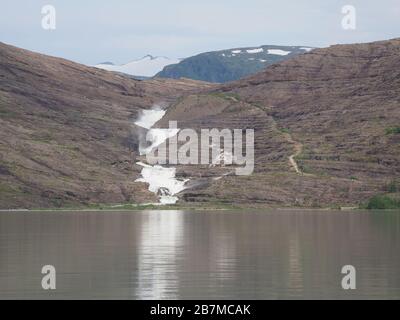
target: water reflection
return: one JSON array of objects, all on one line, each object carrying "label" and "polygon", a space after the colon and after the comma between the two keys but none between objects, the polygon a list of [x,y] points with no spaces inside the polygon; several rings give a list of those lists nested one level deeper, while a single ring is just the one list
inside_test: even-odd
[{"label": "water reflection", "polygon": [[289,242],[288,273],[288,287],[292,289],[292,291],[298,291],[298,295],[300,298],[303,287],[303,277],[302,258],[300,248],[300,244],[297,235],[291,235]]},{"label": "water reflection", "polygon": [[172,289],[179,287],[178,283],[179,279],[178,273],[179,273],[178,267],[180,263],[183,246],[183,232],[184,224],[182,211],[154,211],[143,216],[141,224],[138,252],[138,279],[137,298],[142,299],[171,299],[178,298],[176,290]]},{"label": "water reflection", "polygon": [[[64,298],[177,299],[288,299],[294,298],[309,299],[326,299],[383,298],[400,299],[400,214],[396,212],[348,212],[288,211],[252,212],[248,211],[222,212],[144,211],[140,212],[20,213],[0,213],[0,298],[37,298],[41,299]],[[57,268],[57,290],[51,293],[41,290],[41,266],[51,264]],[[357,272],[357,291],[344,291],[341,287],[341,267],[347,264],[355,265]]]}]

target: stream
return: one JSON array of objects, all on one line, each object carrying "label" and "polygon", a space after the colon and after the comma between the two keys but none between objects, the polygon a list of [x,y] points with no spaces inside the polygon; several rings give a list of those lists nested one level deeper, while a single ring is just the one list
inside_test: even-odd
[{"label": "stream", "polygon": [[[182,180],[176,178],[176,168],[172,167],[164,167],[160,165],[150,165],[140,161],[136,163],[143,167],[141,173],[142,177],[137,179],[136,182],[143,182],[149,184],[148,190],[159,196],[159,204],[163,205],[168,204],[175,204],[179,199],[176,195],[180,192],[186,189],[185,185],[190,179]],[[151,110],[143,110],[141,114],[134,124],[141,128],[146,129],[146,133],[150,133],[151,138],[150,145],[146,145],[146,138],[141,139],[139,147],[139,151],[140,155],[147,155],[155,148],[163,143],[168,139],[176,135],[179,131],[179,129],[166,129],[152,128],[158,121],[162,119],[166,112],[160,107],[156,105]]]}]

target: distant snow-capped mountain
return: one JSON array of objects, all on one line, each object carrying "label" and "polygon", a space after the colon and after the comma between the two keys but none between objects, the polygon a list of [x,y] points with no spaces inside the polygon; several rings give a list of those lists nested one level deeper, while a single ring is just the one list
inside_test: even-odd
[{"label": "distant snow-capped mountain", "polygon": [[152,77],[169,65],[180,63],[180,59],[172,59],[165,57],[156,57],[149,55],[147,55],[140,59],[132,61],[128,63],[121,65],[114,65],[113,63],[109,62],[102,63],[95,65],[95,67],[106,70],[110,71],[119,72],[135,76],[142,77]]},{"label": "distant snow-capped mountain", "polygon": [[187,78],[212,82],[223,83],[240,79],[263,70],[270,65],[285,60],[289,59],[297,55],[306,53],[314,49],[313,47],[297,46],[286,46],[264,45],[265,46],[238,48],[202,53],[198,55],[184,59],[177,64],[167,66],[162,71],[157,74],[158,77],[171,78]]}]

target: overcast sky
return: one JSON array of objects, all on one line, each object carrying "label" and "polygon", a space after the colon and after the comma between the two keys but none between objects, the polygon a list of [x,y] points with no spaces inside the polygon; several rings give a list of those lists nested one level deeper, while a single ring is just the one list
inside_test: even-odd
[{"label": "overcast sky", "polygon": [[[182,58],[201,52],[247,46],[256,46],[269,44],[313,46],[320,47],[338,43],[366,42],[400,37],[400,0],[275,0],[203,0],[199,1],[183,0],[58,0],[0,0],[1,8],[0,31],[0,41],[20,47],[88,64],[109,61],[116,63],[124,63],[148,54],[168,56],[174,58]],[[344,30],[341,25],[343,5],[353,5],[357,11],[357,30]],[[56,10],[56,30],[44,30],[41,25],[42,16],[41,11],[42,5],[52,4]]]}]

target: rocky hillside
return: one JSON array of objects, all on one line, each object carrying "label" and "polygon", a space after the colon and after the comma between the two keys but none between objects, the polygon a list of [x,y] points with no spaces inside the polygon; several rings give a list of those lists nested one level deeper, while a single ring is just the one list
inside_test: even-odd
[{"label": "rocky hillside", "polygon": [[147,191],[146,185],[133,182],[139,176],[140,168],[135,165],[137,145],[137,138],[132,123],[140,110],[151,108],[154,103],[169,104],[181,95],[209,85],[193,81],[157,80],[143,82],[102,70],[88,67],[65,60],[34,53],[0,43],[0,208],[28,208],[51,207],[96,203],[146,202],[155,200],[155,196]]},{"label": "rocky hillside", "polygon": [[271,64],[289,59],[295,56],[313,50],[308,47],[284,46],[262,46],[260,47],[238,48],[226,50],[203,53],[183,60],[177,64],[166,66],[156,77],[180,79],[179,78],[187,78],[217,83],[223,83],[240,79],[244,77],[258,72],[264,69]]},{"label": "rocky hillside", "polygon": [[400,166],[400,39],[365,44],[339,45],[324,49],[318,49],[271,66],[264,71],[248,78],[222,86],[205,94],[188,96],[170,108],[164,121],[177,120],[183,127],[254,128],[256,133],[255,142],[256,154],[255,174],[245,177],[233,176],[229,167],[217,168],[180,167],[180,175],[196,177],[203,182],[195,188],[186,190],[184,197],[187,201],[210,201],[236,203],[302,206],[356,206],[376,194],[394,192],[399,189]]}]

